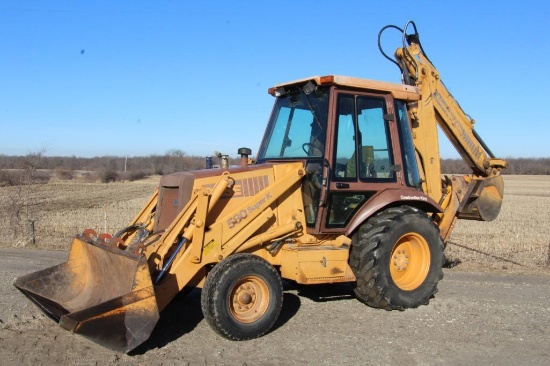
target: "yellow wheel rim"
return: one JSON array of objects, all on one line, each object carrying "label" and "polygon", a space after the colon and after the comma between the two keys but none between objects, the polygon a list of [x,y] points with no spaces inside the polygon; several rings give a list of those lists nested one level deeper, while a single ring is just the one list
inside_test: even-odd
[{"label": "yellow wheel rim", "polygon": [[270,299],[268,287],[264,280],[256,276],[249,276],[241,278],[231,290],[229,298],[229,307],[231,315],[238,321],[246,324],[255,322],[264,315],[268,307]]},{"label": "yellow wheel rim", "polygon": [[430,266],[431,257],[429,247],[427,241],[420,235],[416,233],[407,233],[401,237],[393,247],[390,259],[390,274],[395,284],[402,290],[409,291],[416,289],[423,283],[427,276]]}]

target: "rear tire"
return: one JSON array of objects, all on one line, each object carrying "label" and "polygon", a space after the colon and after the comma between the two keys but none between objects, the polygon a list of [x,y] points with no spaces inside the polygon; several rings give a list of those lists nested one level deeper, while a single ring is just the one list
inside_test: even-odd
[{"label": "rear tire", "polygon": [[439,230],[433,222],[424,212],[408,206],[401,206],[384,210],[364,223],[353,236],[350,263],[357,279],[355,293],[359,300],[372,307],[390,310],[403,310],[407,308],[414,308],[428,303],[430,298],[437,292],[437,284],[443,276],[442,267],[444,262],[443,251],[444,246],[439,234]]},{"label": "rear tire", "polygon": [[223,260],[214,267],[207,277],[201,296],[201,304],[203,315],[210,326],[220,335],[230,340],[246,340],[259,337],[269,331],[276,321],[281,311],[283,295],[282,281],[276,269],[263,259],[251,254],[242,253],[232,255]]}]

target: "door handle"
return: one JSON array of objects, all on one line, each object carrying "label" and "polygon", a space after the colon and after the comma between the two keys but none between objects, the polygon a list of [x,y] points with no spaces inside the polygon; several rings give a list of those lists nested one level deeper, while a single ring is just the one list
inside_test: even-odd
[{"label": "door handle", "polygon": [[335,186],[339,189],[350,188],[350,185],[347,183],[336,183]]}]

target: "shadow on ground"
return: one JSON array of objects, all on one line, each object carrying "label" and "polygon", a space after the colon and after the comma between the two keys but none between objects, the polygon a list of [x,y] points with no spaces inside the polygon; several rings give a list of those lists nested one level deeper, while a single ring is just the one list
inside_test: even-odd
[{"label": "shadow on ground", "polygon": [[[186,293],[180,293],[166,308],[160,315],[160,319],[148,340],[129,353],[130,356],[141,355],[153,349],[161,348],[183,336],[185,336],[192,332],[204,318],[201,308],[201,290],[196,288],[191,290]],[[286,324],[298,311],[301,305],[300,297],[292,293],[285,292],[283,296],[283,304],[280,316],[272,328],[269,332],[272,332]]]},{"label": "shadow on ground", "polygon": [[285,285],[285,289],[290,290],[296,290],[298,295],[301,297],[305,297],[315,302],[319,302],[338,301],[355,299],[356,298],[353,291],[353,287],[351,283],[319,284],[321,285],[301,285],[288,281]]},{"label": "shadow on ground", "polygon": [[129,355],[141,355],[152,349],[161,348],[188,333],[192,332],[203,319],[200,303],[201,289],[191,289],[193,290],[183,292],[177,295],[167,307],[161,312],[159,320],[149,339],[145,342],[129,353]]}]

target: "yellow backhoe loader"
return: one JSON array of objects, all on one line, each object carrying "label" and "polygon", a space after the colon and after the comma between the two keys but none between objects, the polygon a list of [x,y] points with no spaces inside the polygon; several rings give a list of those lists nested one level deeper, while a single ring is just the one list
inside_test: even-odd
[{"label": "yellow backhoe loader", "polygon": [[[236,341],[259,337],[270,330],[281,311],[283,296],[282,278],[301,284],[352,283],[358,299],[371,307],[402,310],[429,303],[442,276],[444,246],[458,218],[491,221],[500,213],[504,186],[500,174],[507,162],[495,157],[474,130],[474,123],[451,96],[423,49],[413,21],[404,27],[386,26],[379,33],[393,27],[403,34],[403,46],[397,49],[393,60],[402,72],[403,85],[336,75],[310,77],[274,86],[268,92],[277,98],[258,152],[252,164],[248,147],[239,149],[242,165],[164,175],[150,199],[125,230],[113,235],[99,234],[90,229],[75,237],[66,263],[17,278],[14,285],[64,328],[119,352],[128,352],[149,338],[162,310],[186,287],[201,287],[201,305],[205,320],[222,336]],[[437,128],[438,124],[473,171],[469,175],[441,176]]]}]

